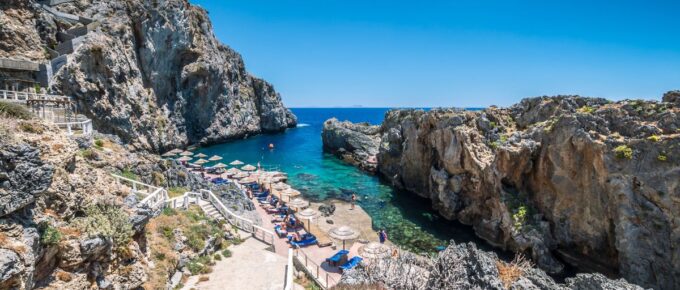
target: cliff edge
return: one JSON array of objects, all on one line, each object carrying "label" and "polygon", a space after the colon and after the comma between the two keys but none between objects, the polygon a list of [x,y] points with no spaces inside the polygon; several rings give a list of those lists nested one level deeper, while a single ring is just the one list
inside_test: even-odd
[{"label": "cliff edge", "polygon": [[[574,96],[541,97],[526,99],[509,108],[490,108],[480,111],[446,109],[420,110],[394,110],[387,113],[380,130],[377,172],[394,185],[431,200],[434,208],[444,217],[472,225],[478,235],[498,247],[528,253],[541,268],[551,273],[561,273],[565,262],[585,271],[596,271],[614,276],[619,275],[636,284],[657,289],[680,289],[680,249],[674,245],[680,244],[680,158],[680,108],[677,104],[676,93],[670,92],[664,98],[665,102],[627,100],[618,102]],[[326,130],[338,130],[336,126],[329,126]]]}]

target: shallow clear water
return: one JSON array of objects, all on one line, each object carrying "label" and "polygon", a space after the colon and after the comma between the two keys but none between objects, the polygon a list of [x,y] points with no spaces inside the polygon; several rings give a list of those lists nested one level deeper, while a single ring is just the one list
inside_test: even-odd
[{"label": "shallow clear water", "polygon": [[[352,193],[356,191],[360,206],[372,217],[374,229],[385,228],[391,241],[407,249],[418,252],[433,252],[439,246],[446,246],[451,238],[458,242],[476,241],[481,247],[487,248],[473,233],[470,228],[441,218],[431,209],[428,201],[408,193],[395,191],[376,177],[365,173],[340,161],[332,155],[324,153],[322,149],[321,134],[324,120],[333,117],[354,122],[367,122],[380,125],[388,108],[353,108],[313,109],[292,109],[298,117],[298,127],[279,134],[263,135],[198,149],[208,155],[221,155],[225,164],[237,159],[255,165],[259,162],[264,166],[275,166],[289,174],[289,184],[302,192],[304,198],[316,201],[334,198],[348,200]],[[274,150],[267,149],[270,143],[276,145]]]}]

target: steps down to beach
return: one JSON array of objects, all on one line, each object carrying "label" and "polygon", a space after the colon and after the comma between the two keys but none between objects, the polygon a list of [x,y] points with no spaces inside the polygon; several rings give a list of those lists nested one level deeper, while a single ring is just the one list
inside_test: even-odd
[{"label": "steps down to beach", "polygon": [[[217,221],[224,221],[226,220],[224,216],[209,202],[201,200],[199,203],[199,205],[203,211],[208,217]],[[240,238],[241,240],[245,240],[251,238],[252,234],[247,232],[240,229],[236,229],[236,233]]]}]

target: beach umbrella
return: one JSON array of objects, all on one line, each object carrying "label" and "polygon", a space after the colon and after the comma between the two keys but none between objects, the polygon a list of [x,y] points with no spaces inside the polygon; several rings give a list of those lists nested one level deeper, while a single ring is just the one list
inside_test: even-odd
[{"label": "beach umbrella", "polygon": [[222,157],[215,155],[211,157],[207,160],[212,161],[218,161],[223,159]]},{"label": "beach umbrella", "polygon": [[240,168],[243,170],[246,171],[253,171],[257,169],[255,166],[249,164],[247,165],[246,165]]},{"label": "beach umbrella", "polygon": [[234,175],[241,172],[239,169],[235,168],[229,168],[231,169],[227,169],[226,172],[227,175]]},{"label": "beach umbrella", "polygon": [[303,208],[309,206],[309,202],[301,198],[296,198],[286,203],[289,206],[295,208]]},{"label": "beach umbrella", "polygon": [[175,159],[178,161],[189,161],[193,159],[192,157],[186,156],[182,156],[182,157]]},{"label": "beach umbrella", "polygon": [[209,162],[209,161],[204,159],[200,159],[196,161],[193,163],[197,165],[202,165]]},{"label": "beach umbrella", "polygon": [[300,192],[294,189],[290,188],[287,189],[282,191],[280,195],[281,195],[281,198],[283,198],[283,196],[287,196],[289,201],[291,197],[297,196],[301,194]]},{"label": "beach umbrella", "polygon": [[171,153],[175,155],[179,154],[183,152],[183,150],[179,149],[173,149],[167,152],[170,153]]},{"label": "beach umbrella", "polygon": [[367,259],[378,259],[390,256],[391,250],[389,246],[376,242],[372,242],[367,244],[360,247],[359,250],[359,255]]},{"label": "beach umbrella", "polygon": [[355,239],[359,236],[359,232],[358,232],[354,229],[348,226],[339,226],[334,228],[330,229],[329,235],[333,238],[344,241],[343,242],[343,251],[345,248],[345,241]]},{"label": "beach umbrella", "polygon": [[[300,211],[294,215],[298,218],[308,220],[310,224],[313,219],[318,217],[321,216],[319,212],[313,209],[309,208],[308,207],[307,209]],[[308,232],[309,230],[311,235],[311,225],[308,226]],[[291,206],[291,204],[287,202],[287,205]]]},{"label": "beach umbrella", "polygon": [[201,153],[197,154],[196,153],[195,157],[200,158],[208,157],[206,156],[208,155]]},{"label": "beach umbrella", "polygon": [[286,179],[285,178],[281,176],[275,176],[270,178],[269,177],[269,181],[273,183],[277,183],[282,181]]},{"label": "beach umbrella", "polygon": [[291,187],[287,184],[283,183],[278,182],[280,183],[274,183],[276,184],[272,185],[272,188],[276,190],[282,191],[290,188]]},{"label": "beach umbrella", "polygon": [[245,172],[239,172],[235,174],[231,177],[233,178],[238,179],[244,178],[249,176],[249,174]]},{"label": "beach umbrella", "polygon": [[161,155],[163,157],[174,157],[178,154],[170,151],[168,152],[167,152]]},{"label": "beach umbrella", "polygon": [[189,151],[184,151],[182,152],[178,155],[185,156],[191,156],[195,153],[193,153]]},{"label": "beach umbrella", "polygon": [[215,168],[224,168],[229,167],[226,164],[222,163],[217,163],[219,164],[216,164],[212,167]]},{"label": "beach umbrella", "polygon": [[244,164],[243,162],[238,160],[235,160],[230,163],[229,164],[233,166],[243,165]]},{"label": "beach umbrella", "polygon": [[242,184],[248,184],[257,182],[256,181],[256,179],[252,177],[247,177],[242,179],[238,182]]}]

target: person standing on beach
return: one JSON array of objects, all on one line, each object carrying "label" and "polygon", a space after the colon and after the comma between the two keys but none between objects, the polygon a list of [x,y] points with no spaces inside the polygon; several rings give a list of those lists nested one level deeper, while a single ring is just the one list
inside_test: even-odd
[{"label": "person standing on beach", "polygon": [[354,210],[355,206],[355,203],[357,198],[355,193],[354,192],[351,196],[351,210]]},{"label": "person standing on beach", "polygon": [[380,243],[383,244],[384,244],[387,239],[387,235],[384,229],[381,229],[378,234]]}]

